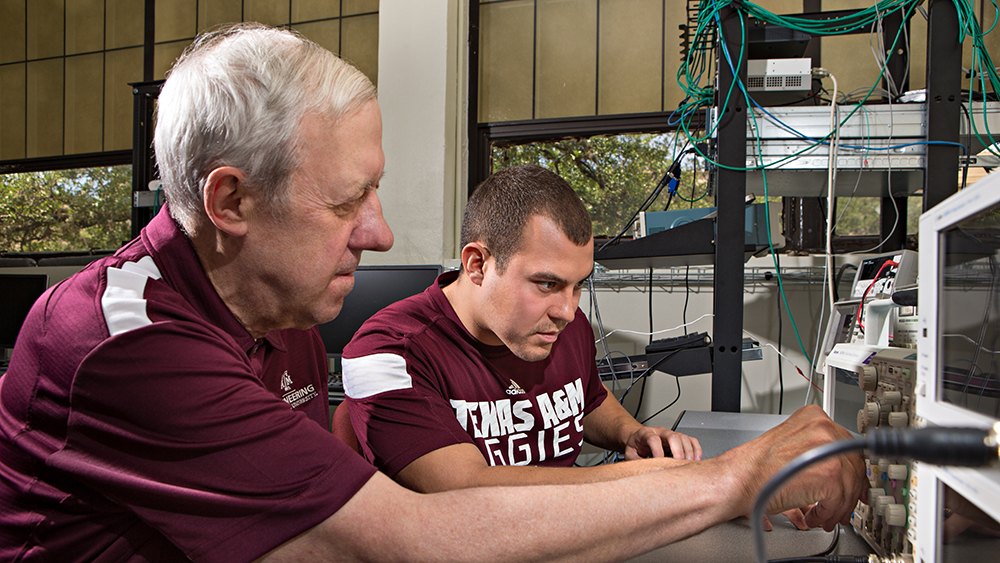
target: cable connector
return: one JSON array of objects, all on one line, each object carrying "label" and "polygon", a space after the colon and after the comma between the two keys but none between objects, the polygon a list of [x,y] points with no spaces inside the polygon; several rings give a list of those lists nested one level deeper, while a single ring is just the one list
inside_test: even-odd
[{"label": "cable connector", "polygon": [[676,193],[679,185],[679,179],[672,177],[667,184],[667,188],[668,194],[672,195]]},{"label": "cable connector", "polygon": [[875,455],[895,457],[905,457],[938,465],[981,467],[1000,461],[1000,445],[997,440],[1000,433],[1000,421],[987,431],[977,428],[928,427],[902,430],[877,428],[870,431],[867,436],[867,448]]},{"label": "cable connector", "polygon": [[988,433],[984,441],[984,443],[987,447],[997,451],[997,456],[1000,460],[1000,422],[996,422]]},{"label": "cable connector", "polygon": [[826,78],[830,76],[830,72],[826,69],[821,67],[815,67],[811,69],[812,76],[819,79]]},{"label": "cable connector", "polygon": [[913,563],[914,561],[912,554],[894,554],[882,557],[875,554],[870,554],[867,560],[867,563]]},{"label": "cable connector", "polygon": [[681,156],[677,157],[667,171],[667,176],[669,179],[667,185],[667,192],[672,195],[675,194],[678,188],[682,173],[681,168],[683,153]]}]

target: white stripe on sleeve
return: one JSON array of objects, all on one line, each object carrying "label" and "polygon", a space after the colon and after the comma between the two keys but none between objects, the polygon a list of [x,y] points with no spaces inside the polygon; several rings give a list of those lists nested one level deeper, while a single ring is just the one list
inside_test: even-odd
[{"label": "white stripe on sleeve", "polygon": [[102,307],[109,332],[113,336],[152,324],[146,312],[146,301],[144,297],[145,285],[150,278],[158,279],[162,276],[151,257],[147,256],[136,262],[124,263],[121,268],[107,268],[107,286],[101,298]]},{"label": "white stripe on sleeve", "polygon": [[406,369],[406,362],[400,355],[385,353],[379,353],[350,359],[342,359],[343,382],[346,395],[354,399],[362,399],[385,392],[412,388],[412,380]]}]

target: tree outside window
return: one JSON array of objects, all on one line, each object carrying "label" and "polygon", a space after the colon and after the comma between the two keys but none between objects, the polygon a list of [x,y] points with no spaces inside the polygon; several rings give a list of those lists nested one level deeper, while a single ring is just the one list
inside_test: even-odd
[{"label": "tree outside window", "polygon": [[0,175],[0,253],[22,253],[117,249],[130,238],[131,204],[131,165],[35,172]]},{"label": "tree outside window", "polygon": [[[646,200],[672,163],[680,147],[676,145],[676,137],[673,133],[650,134],[643,133],[599,136],[522,144],[492,144],[492,169],[496,171],[515,165],[534,164],[546,168],[564,178],[576,191],[591,213],[595,237],[612,237],[628,226],[627,222]],[[665,189],[646,211],[663,211],[669,202],[669,209],[714,207],[714,197],[708,193],[708,177],[703,160],[690,155],[683,160],[681,182],[672,198]]]}]

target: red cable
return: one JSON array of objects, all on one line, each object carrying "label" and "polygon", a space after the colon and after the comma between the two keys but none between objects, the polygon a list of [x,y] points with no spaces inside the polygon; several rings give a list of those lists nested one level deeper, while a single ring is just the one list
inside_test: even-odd
[{"label": "red cable", "polygon": [[857,319],[857,323],[861,330],[865,330],[864,326],[861,321],[861,317],[865,299],[868,293],[875,284],[886,267],[887,266],[891,266],[896,267],[900,264],[891,260],[886,260],[882,265],[863,294],[858,308]]}]

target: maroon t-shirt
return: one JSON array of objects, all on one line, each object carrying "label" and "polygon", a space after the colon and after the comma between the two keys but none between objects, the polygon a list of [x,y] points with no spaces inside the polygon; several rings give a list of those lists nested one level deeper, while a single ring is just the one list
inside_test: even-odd
[{"label": "maroon t-shirt", "polygon": [[136,239],[113,256],[99,261],[47,291],[34,306],[23,327],[8,370],[0,384],[0,561],[251,561],[324,520],[341,507],[372,475],[375,469],[329,433],[325,352],[317,330],[281,330],[255,341],[228,310],[211,285],[190,244],[164,208]]},{"label": "maroon t-shirt", "polygon": [[504,346],[488,346],[476,340],[461,323],[440,287],[452,282],[458,274],[449,271],[423,293],[391,305],[368,320],[345,349],[343,362],[346,403],[364,455],[390,477],[424,454],[455,443],[474,443],[491,465],[525,465],[572,466],[583,445],[583,418],[608,396],[597,372],[593,331],[583,312],[578,309],[574,320],[562,331],[547,359],[535,362],[522,361]]}]

